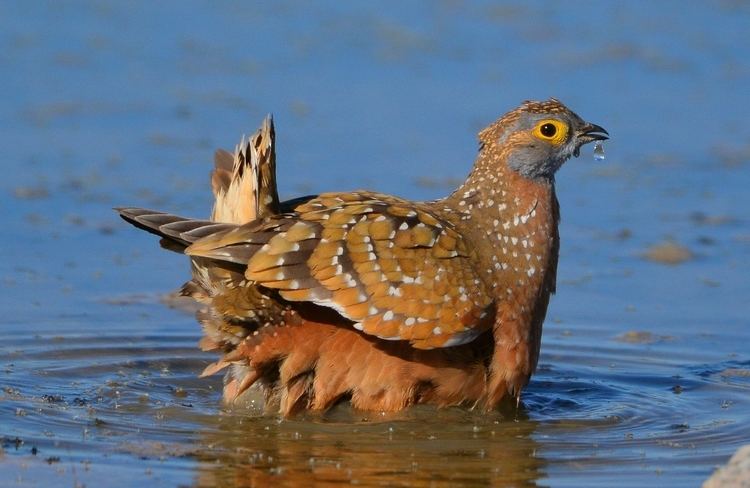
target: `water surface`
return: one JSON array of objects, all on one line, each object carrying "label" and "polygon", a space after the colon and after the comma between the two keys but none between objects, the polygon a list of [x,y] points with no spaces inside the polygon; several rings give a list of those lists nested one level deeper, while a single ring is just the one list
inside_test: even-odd
[{"label": "water surface", "polygon": [[[0,137],[4,150],[0,196],[4,230],[0,266],[0,486],[176,486],[265,486],[271,484],[451,485],[572,486],[632,485],[696,486],[750,438],[749,264],[750,109],[749,10],[742,2],[581,3],[574,10],[563,3],[421,2],[380,6],[293,2],[269,5],[116,3],[92,2],[5,2],[0,7],[1,70]],[[272,111],[277,123],[281,196],[365,187],[421,200],[442,196],[467,173],[476,151],[475,132],[524,99],[557,96],[584,117],[609,129],[605,162],[594,162],[591,148],[560,171],[557,184],[563,215],[559,286],[548,313],[539,370],[524,394],[522,407],[487,414],[459,409],[418,408],[387,416],[342,409],[285,421],[261,415],[255,405],[220,406],[221,379],[195,377],[214,356],[198,351],[199,328],[189,311],[162,298],[188,278],[185,259],[158,249],[157,240],[118,221],[110,207],[136,205],[205,217],[211,205],[207,177],[214,147],[231,147]]]}]

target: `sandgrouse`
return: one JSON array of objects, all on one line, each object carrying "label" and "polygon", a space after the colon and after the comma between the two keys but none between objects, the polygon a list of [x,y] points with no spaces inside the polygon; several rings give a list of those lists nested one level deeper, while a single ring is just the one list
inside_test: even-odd
[{"label": "sandgrouse", "polygon": [[233,155],[217,150],[212,185],[216,200],[211,220],[195,220],[138,208],[117,208],[124,220],[162,237],[163,247],[190,255],[193,277],[181,290],[206,306],[197,314],[205,332],[201,348],[222,352],[222,357],[204,370],[204,376],[227,368],[223,399],[231,403],[255,383],[265,392],[266,408],[287,416],[304,409],[325,410],[346,398],[359,410],[395,411],[418,403],[493,408],[506,396],[518,400],[538,361],[543,322],[551,293],[555,291],[559,243],[559,211],[554,185],[556,171],[586,143],[607,139],[607,132],[600,126],[586,122],[554,98],[544,102],[526,101],[479,133],[479,155],[465,183],[444,199],[422,203],[368,191],[327,193],[280,202],[276,190],[274,130],[269,118],[249,141],[243,141]]}]

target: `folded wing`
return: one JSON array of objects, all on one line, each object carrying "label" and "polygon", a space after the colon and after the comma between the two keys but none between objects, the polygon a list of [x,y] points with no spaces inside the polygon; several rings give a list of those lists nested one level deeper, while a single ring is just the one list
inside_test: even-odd
[{"label": "folded wing", "polygon": [[276,289],[285,300],[306,301],[333,308],[364,332],[385,339],[410,341],[414,347],[426,349],[456,345],[469,342],[490,326],[488,294],[472,258],[470,247],[448,221],[441,219],[426,207],[394,197],[368,192],[324,194],[300,204],[291,212],[266,218],[209,235],[195,241],[185,252],[190,255],[246,266],[244,277],[267,288]]}]

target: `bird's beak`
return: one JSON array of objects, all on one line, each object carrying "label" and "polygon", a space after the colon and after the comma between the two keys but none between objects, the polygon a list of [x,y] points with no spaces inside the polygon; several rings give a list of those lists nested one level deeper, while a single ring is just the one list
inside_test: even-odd
[{"label": "bird's beak", "polygon": [[602,127],[598,125],[590,123],[586,123],[578,132],[577,137],[579,141],[583,144],[588,143],[594,141],[598,141],[607,140],[609,135],[607,131]]},{"label": "bird's beak", "polygon": [[588,143],[595,141],[601,141],[609,139],[609,134],[604,128],[596,124],[586,123],[576,133],[576,147],[574,154],[577,158],[580,152],[580,147]]}]

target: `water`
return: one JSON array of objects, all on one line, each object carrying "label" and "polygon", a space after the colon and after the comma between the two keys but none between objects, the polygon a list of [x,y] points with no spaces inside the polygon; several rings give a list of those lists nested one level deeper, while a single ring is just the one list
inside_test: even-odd
[{"label": "water", "polygon": [[594,160],[598,161],[602,161],[606,159],[606,157],[602,143],[597,141],[594,144],[593,156]]},{"label": "water", "polygon": [[[625,485],[696,486],[750,438],[749,265],[748,199],[750,150],[747,29],[750,13],[744,3],[589,3],[572,10],[563,4],[478,2],[375,5],[285,2],[247,7],[230,4],[130,4],[91,2],[4,2],[0,8],[4,97],[0,102],[4,176],[0,188],[4,235],[0,265],[0,486],[209,486],[355,482],[364,485],[448,485],[580,486]],[[219,404],[221,379],[195,377],[214,357],[198,350],[199,328],[188,309],[162,298],[188,278],[186,259],[159,249],[155,238],[119,222],[110,207],[134,204],[202,217],[211,209],[207,177],[214,147],[231,148],[273,111],[278,138],[281,197],[328,190],[369,188],[421,200],[439,197],[466,175],[476,151],[475,132],[524,98],[558,97],[589,121],[605,127],[611,136],[604,165],[584,157],[567,162],[556,178],[563,217],[558,289],[546,322],[539,370],[524,394],[522,407],[488,414],[457,409],[417,408],[389,417],[340,409],[286,421],[262,416],[252,405],[226,409]]]}]

